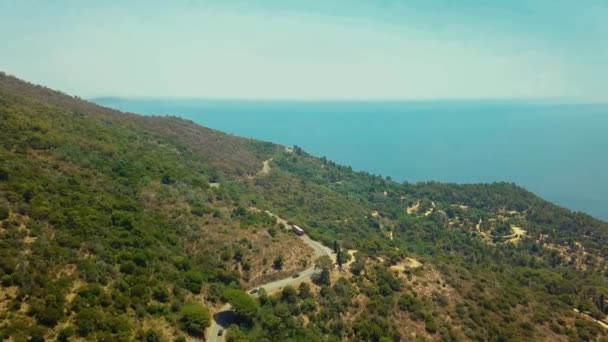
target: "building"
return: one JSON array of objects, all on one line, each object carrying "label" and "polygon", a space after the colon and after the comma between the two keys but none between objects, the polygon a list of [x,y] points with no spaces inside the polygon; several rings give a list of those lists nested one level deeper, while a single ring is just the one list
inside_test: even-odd
[{"label": "building", "polygon": [[305,234],[305,231],[300,227],[296,225],[292,225],[292,228],[293,232],[300,236]]}]

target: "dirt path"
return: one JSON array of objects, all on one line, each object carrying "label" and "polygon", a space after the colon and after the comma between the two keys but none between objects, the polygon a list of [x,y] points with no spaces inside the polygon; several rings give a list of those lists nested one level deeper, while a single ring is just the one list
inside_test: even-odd
[{"label": "dirt path", "polygon": [[584,317],[584,318],[595,322],[601,326],[605,329],[608,329],[608,324],[604,321],[606,320],[598,320],[587,314],[583,312],[580,312],[578,309],[574,308],[573,311],[579,314]]}]

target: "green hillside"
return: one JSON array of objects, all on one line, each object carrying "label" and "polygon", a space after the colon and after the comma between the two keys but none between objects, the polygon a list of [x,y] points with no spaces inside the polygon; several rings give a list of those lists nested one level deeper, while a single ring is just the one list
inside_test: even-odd
[{"label": "green hillside", "polygon": [[[0,338],[17,341],[38,340],[134,340],[163,341],[201,339],[215,312],[228,300],[236,308],[236,318],[227,333],[230,341],[284,341],[515,340],[594,340],[608,337],[606,318],[608,311],[608,225],[585,214],[575,213],[547,202],[515,185],[506,183],[465,185],[434,183],[400,184],[383,177],[360,172],[293,148],[227,135],[175,117],[149,117],[117,112],[0,73]],[[316,262],[325,272],[295,289],[288,285],[280,293],[252,299],[241,291],[297,272]],[[311,249],[264,210],[303,226],[310,237],[341,250],[337,258],[346,266],[339,268],[313,258]]]}]

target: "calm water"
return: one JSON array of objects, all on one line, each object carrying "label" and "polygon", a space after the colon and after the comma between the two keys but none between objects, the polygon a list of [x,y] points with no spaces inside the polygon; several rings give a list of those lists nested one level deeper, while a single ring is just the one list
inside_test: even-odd
[{"label": "calm water", "polygon": [[171,114],[190,119],[202,125],[243,136],[251,137],[288,145],[298,145],[314,155],[323,156],[356,169],[389,176],[396,180],[420,181],[433,180],[456,182],[476,182],[509,181],[519,184],[555,203],[608,220],[608,105],[573,105],[521,102],[482,101],[442,102],[361,103],[349,102],[269,102],[182,100],[133,100],[109,98],[96,100],[100,104],[127,111],[145,114]]}]

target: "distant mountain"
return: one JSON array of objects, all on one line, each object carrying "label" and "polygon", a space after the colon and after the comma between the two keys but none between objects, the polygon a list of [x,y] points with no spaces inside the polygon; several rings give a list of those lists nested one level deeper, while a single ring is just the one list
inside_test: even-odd
[{"label": "distant mountain", "polygon": [[[460,185],[439,183],[402,184],[309,155],[299,147],[289,147],[228,135],[179,118],[142,116],[114,111],[1,73],[0,78],[0,337],[16,340],[189,340],[202,337],[226,301],[235,312],[225,333],[207,338],[240,341],[291,340],[295,341],[498,340],[590,340],[607,338],[608,288],[608,224],[586,215],[560,208],[515,185],[506,183]],[[316,261],[310,243],[284,228],[295,223],[310,237],[339,252]],[[244,292],[277,279],[300,279],[302,284],[287,285],[274,294],[260,289],[252,298]],[[316,263],[318,270],[310,281],[300,273]]]}]

